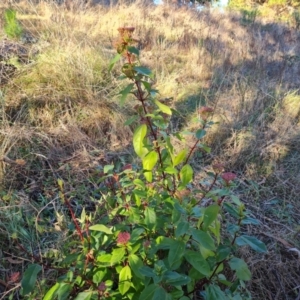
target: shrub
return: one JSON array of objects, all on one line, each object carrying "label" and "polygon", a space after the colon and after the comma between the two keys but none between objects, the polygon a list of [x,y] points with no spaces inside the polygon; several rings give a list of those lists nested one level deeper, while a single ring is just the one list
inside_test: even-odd
[{"label": "shrub", "polygon": [[5,24],[4,28],[6,35],[10,38],[15,38],[19,39],[21,36],[23,32],[23,30],[21,26],[17,20],[16,15],[16,11],[13,9],[6,9],[4,14]]},{"label": "shrub", "polygon": [[[129,93],[137,100],[136,115],[127,121],[127,126],[138,122],[133,135],[133,148],[141,163],[137,165],[128,164],[119,169],[113,165],[104,166],[98,182],[102,196],[99,201],[101,205],[98,211],[89,214],[83,209],[80,218],[76,218],[70,201],[64,191],[64,184],[62,180],[58,180],[61,199],[69,209],[74,230],[78,237],[67,244],[65,250],[50,265],[30,264],[22,279],[23,295],[33,295],[37,275],[43,268],[54,269],[58,274],[58,279],[45,294],[44,299],[177,299],[186,300],[198,296],[208,300],[223,299],[249,299],[250,295],[243,283],[251,278],[251,273],[245,261],[236,256],[238,246],[249,246],[254,250],[262,253],[266,251],[265,245],[257,239],[242,233],[243,226],[250,224],[257,225],[258,221],[250,216],[244,205],[232,191],[236,175],[230,172],[225,172],[223,164],[215,164],[209,169],[203,170],[203,175],[198,174],[196,179],[190,159],[195,152],[204,153],[210,152],[210,148],[203,142],[206,132],[214,124],[210,119],[215,109],[208,107],[199,108],[197,119],[198,129],[194,132],[170,132],[170,117],[177,112],[158,98],[158,91],[153,88],[154,73],[139,64],[139,50],[133,46],[136,41],[133,37],[134,28],[119,28],[120,38],[115,44],[118,53],[111,62],[110,69],[119,59],[124,61],[121,79],[128,80],[128,84],[120,93],[123,106]],[[185,146],[186,134],[193,136],[194,141],[192,147]],[[179,152],[174,146],[175,141],[185,145]]]}]

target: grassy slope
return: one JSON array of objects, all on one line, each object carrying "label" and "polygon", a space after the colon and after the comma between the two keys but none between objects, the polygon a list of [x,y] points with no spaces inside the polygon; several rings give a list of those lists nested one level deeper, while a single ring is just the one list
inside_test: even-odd
[{"label": "grassy slope", "polygon": [[25,160],[27,165],[1,163],[2,183],[0,214],[0,278],[5,279],[13,270],[20,271],[20,264],[14,264],[6,259],[9,255],[5,250],[9,246],[15,256],[23,259],[22,269],[30,257],[21,251],[12,236],[17,236],[24,247],[30,252],[54,255],[63,245],[66,234],[66,214],[57,197],[56,176],[64,178],[69,192],[77,202],[73,205],[90,205],[89,197],[94,186],[92,179],[97,166],[121,159],[125,162],[131,159],[130,129],[122,125],[131,112],[130,100],[125,107],[120,107],[117,100],[120,82],[107,71],[109,59],[113,56],[112,44],[119,26],[134,26],[142,52],[142,62],[155,70],[157,87],[163,97],[173,97],[172,105],[180,111],[181,116],[174,120],[174,129],[184,126],[193,127],[191,120],[200,105],[215,106],[215,117],[220,123],[207,138],[214,150],[205,162],[197,154],[192,160],[200,172],[202,166],[212,161],[225,163],[228,170],[233,171],[239,175],[241,197],[256,217],[263,222],[260,228],[246,228],[266,241],[270,253],[262,259],[245,249],[243,254],[251,266],[254,277],[249,286],[255,299],[296,299],[299,287],[299,260],[289,248],[299,248],[300,183],[300,97],[298,93],[300,60],[300,32],[289,26],[257,18],[254,24],[243,25],[242,17],[238,13],[198,12],[161,6],[150,8],[141,4],[106,8],[100,7],[80,10],[64,8],[44,3],[36,5],[23,1],[14,4],[24,28],[39,39],[32,52],[38,51],[29,64],[23,65],[7,85],[2,87],[1,104],[0,156]]}]

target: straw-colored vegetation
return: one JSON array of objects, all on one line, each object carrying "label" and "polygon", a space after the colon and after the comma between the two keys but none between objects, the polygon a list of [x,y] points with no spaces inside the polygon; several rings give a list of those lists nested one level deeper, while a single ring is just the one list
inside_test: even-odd
[{"label": "straw-colored vegetation", "polygon": [[[123,123],[131,116],[133,108],[128,99],[124,106],[119,105],[119,93],[123,83],[117,79],[119,71],[108,72],[109,61],[114,55],[113,45],[119,26],[135,26],[143,63],[155,72],[155,86],[160,92],[161,99],[169,98],[168,103],[179,111],[172,123],[173,128],[193,126],[191,122],[200,105],[215,107],[214,120],[219,122],[208,135],[207,141],[213,149],[210,155],[204,157],[195,153],[192,162],[200,173],[210,163],[223,163],[229,171],[236,173],[239,181],[238,192],[249,210],[261,221],[261,226],[254,229],[250,226],[245,229],[264,241],[269,251],[267,255],[255,255],[245,246],[241,254],[250,266],[253,278],[248,285],[254,299],[299,299],[300,265],[300,207],[299,203],[300,187],[300,75],[300,34],[295,16],[291,12],[289,24],[233,11],[201,11],[165,6],[151,6],[139,3],[109,7],[67,7],[45,2],[35,4],[31,1],[12,1],[0,5],[1,24],[0,33],[1,39],[5,39],[4,10],[12,6],[17,12],[17,17],[23,29],[23,36],[30,36],[34,42],[23,44],[27,50],[26,59],[19,60],[16,53],[8,62],[17,68],[7,80],[1,80],[0,113],[0,299],[10,299],[7,295],[18,297],[19,279],[13,280],[35,256],[55,256],[64,246],[64,242],[68,238],[68,215],[58,197],[57,177],[65,179],[68,196],[72,196],[74,209],[80,212],[82,207],[93,210],[98,188],[94,183],[98,167],[107,163],[124,164],[132,161],[131,129]],[[43,291],[43,281],[36,288]],[[42,275],[52,277],[51,271]]]}]

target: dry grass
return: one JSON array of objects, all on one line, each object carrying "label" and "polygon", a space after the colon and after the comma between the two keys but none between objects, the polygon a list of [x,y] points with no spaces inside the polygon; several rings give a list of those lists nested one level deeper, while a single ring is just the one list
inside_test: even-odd
[{"label": "dry grass", "polygon": [[[200,166],[212,161],[225,162],[227,169],[239,173],[241,197],[263,224],[260,229],[244,228],[263,238],[270,251],[265,257],[258,257],[249,252],[243,254],[250,263],[254,276],[249,286],[255,299],[295,299],[300,291],[299,257],[287,249],[300,248],[299,226],[300,162],[300,98],[298,89],[300,85],[300,33],[295,28],[268,20],[257,18],[255,23],[243,26],[241,14],[233,12],[200,12],[164,6],[149,7],[142,3],[112,7],[100,6],[78,10],[43,2],[34,5],[31,1],[16,1],[13,5],[25,30],[37,39],[37,43],[28,46],[32,54],[28,63],[21,66],[15,76],[2,88],[0,142],[0,157],[6,156],[12,159],[23,159],[28,163],[24,166],[2,163],[1,171],[3,190],[0,211],[15,211],[8,203],[16,203],[17,207],[24,204],[22,197],[34,199],[34,192],[42,195],[45,202],[37,204],[40,210],[47,206],[47,199],[55,202],[54,174],[58,174],[67,181],[71,193],[82,199],[91,195],[86,186],[91,184],[90,179],[97,165],[113,161],[120,152],[130,154],[130,142],[131,130],[122,125],[131,112],[131,103],[121,109],[116,98],[121,85],[108,71],[108,62],[113,53],[112,42],[117,35],[117,27],[130,25],[136,27],[136,33],[142,53],[142,61],[156,72],[156,87],[161,91],[161,97],[174,97],[172,105],[180,111],[181,117],[173,123],[174,128],[185,126],[192,127],[191,121],[199,106],[203,104],[216,107],[215,120],[221,122],[211,132],[207,140],[213,148],[213,154],[205,160],[197,155],[193,159]],[[7,218],[0,217],[0,235],[8,222]],[[11,248],[16,248],[12,240],[8,238]],[[1,4],[0,11],[4,10],[7,4]],[[17,223],[19,219],[13,217],[13,222]]]}]

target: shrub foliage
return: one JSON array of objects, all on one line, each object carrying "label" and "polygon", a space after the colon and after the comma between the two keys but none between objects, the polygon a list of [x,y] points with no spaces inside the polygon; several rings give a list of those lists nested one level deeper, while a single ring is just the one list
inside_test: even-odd
[{"label": "shrub foliage", "polygon": [[[230,172],[225,172],[223,165],[217,164],[205,169],[200,174],[196,174],[190,160],[194,153],[207,153],[212,150],[202,141],[207,131],[214,124],[211,119],[215,109],[208,107],[201,107],[195,120],[198,128],[195,132],[173,132],[170,128],[171,117],[178,112],[158,97],[158,91],[153,88],[154,72],[139,64],[139,50],[134,46],[136,42],[133,36],[134,27],[119,28],[120,38],[115,44],[118,54],[111,60],[110,69],[119,61],[123,61],[121,78],[129,83],[120,93],[120,101],[123,106],[130,93],[136,101],[136,114],[125,123],[134,127],[133,147],[139,162],[135,164],[127,164],[120,168],[113,165],[106,165],[102,169],[98,182],[101,193],[100,208],[91,214],[83,210],[80,218],[76,218],[70,200],[64,190],[64,182],[58,179],[60,198],[70,211],[71,221],[70,227],[77,235],[64,249],[56,259],[47,265],[39,263],[31,264],[24,274],[22,282],[22,294],[34,298],[36,281],[40,271],[52,269],[57,273],[57,280],[51,284],[49,277],[43,299],[178,299],[185,300],[200,297],[207,300],[224,299],[251,299],[244,283],[251,279],[251,273],[245,261],[237,256],[237,248],[246,245],[261,253],[266,251],[265,245],[254,237],[243,234],[243,226],[249,224],[258,225],[258,221],[252,218],[244,205],[232,191],[235,186],[236,175]],[[193,140],[193,145],[188,145],[186,136]]]}]

